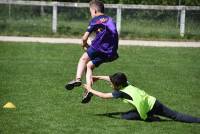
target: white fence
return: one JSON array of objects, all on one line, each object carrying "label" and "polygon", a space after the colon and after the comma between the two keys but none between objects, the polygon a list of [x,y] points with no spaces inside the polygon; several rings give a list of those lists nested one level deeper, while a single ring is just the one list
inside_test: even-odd
[{"label": "white fence", "polygon": [[[168,6],[150,5],[133,5],[115,4],[105,4],[105,8],[112,8],[117,10],[117,19],[116,17],[117,23],[117,27],[119,34],[121,30],[121,23],[122,9],[128,9],[147,10],[171,10],[180,11],[180,36],[182,36],[183,37],[185,33],[185,21],[186,11],[189,10],[200,10],[200,6]],[[60,2],[54,2],[36,1],[29,1],[11,0],[1,0],[0,3],[1,4],[11,5],[15,5],[40,6],[48,6],[52,7],[52,30],[55,34],[57,31],[57,10],[58,8],[56,7],[74,7],[78,8],[87,7],[89,6],[88,3],[78,3]]]}]

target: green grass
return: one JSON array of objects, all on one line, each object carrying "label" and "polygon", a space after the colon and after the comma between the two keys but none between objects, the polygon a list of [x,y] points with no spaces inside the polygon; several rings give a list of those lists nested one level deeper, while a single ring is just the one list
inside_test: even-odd
[{"label": "green grass", "polygon": [[8,35],[13,36],[11,35],[20,36],[33,36],[52,37],[81,37],[84,32],[85,32],[87,28],[88,22],[84,21],[80,22],[76,20],[72,20],[65,22],[67,21],[61,20],[63,21],[58,21],[57,32],[58,33],[52,33],[51,19],[49,15],[48,17],[41,18],[23,19],[16,19],[18,20],[12,19],[0,20],[0,26],[1,32],[0,30],[0,35]]},{"label": "green grass", "polygon": [[176,20],[170,19],[163,20],[147,19],[134,19],[130,20],[126,20],[122,21],[122,26],[121,37],[125,39],[140,39],[163,40],[199,40],[200,34],[200,28],[198,23],[194,21],[187,21],[186,23],[185,32],[185,36],[183,37],[180,36],[180,29],[178,25],[177,24]]},{"label": "green grass", "polygon": [[[129,121],[112,118],[103,115],[103,114],[113,112],[121,112],[126,111],[130,108],[119,100],[103,100],[94,96],[92,100],[89,104],[84,105],[80,103],[82,91],[81,87],[71,91],[64,90],[64,84],[68,81],[74,78],[76,70],[76,66],[80,56],[83,52],[78,45],[57,45],[29,43],[8,43],[0,42],[0,133],[3,134],[83,134],[87,133],[96,134],[134,134],[194,134],[198,134],[200,130],[199,124],[190,124],[171,121],[149,123],[141,121]],[[200,111],[199,107],[200,97],[200,48],[165,48],[143,47],[121,46],[119,49],[120,58],[116,61],[111,63],[102,65],[94,71],[94,74],[105,75],[120,71],[125,72],[128,76],[129,81],[133,83],[138,87],[145,90],[148,93],[158,98],[159,100],[173,109],[195,116],[200,117]],[[95,88],[105,92],[111,91],[110,86],[103,82],[99,82],[94,85]],[[2,109],[3,105],[9,101],[13,102],[16,105],[17,109]]]}]

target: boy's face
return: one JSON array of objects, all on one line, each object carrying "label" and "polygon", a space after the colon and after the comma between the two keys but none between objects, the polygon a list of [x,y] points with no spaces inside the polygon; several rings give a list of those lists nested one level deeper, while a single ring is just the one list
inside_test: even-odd
[{"label": "boy's face", "polygon": [[96,16],[96,10],[94,8],[90,7],[90,11],[92,18]]}]

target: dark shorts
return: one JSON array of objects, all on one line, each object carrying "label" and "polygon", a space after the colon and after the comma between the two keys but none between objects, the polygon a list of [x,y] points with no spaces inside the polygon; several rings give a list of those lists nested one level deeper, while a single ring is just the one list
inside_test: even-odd
[{"label": "dark shorts", "polygon": [[102,53],[95,50],[94,48],[90,47],[87,49],[87,53],[90,58],[90,59],[95,66],[96,67],[97,67],[103,63],[108,62],[110,62],[116,60],[118,58],[118,54],[116,57],[112,58],[110,58],[106,55]]}]

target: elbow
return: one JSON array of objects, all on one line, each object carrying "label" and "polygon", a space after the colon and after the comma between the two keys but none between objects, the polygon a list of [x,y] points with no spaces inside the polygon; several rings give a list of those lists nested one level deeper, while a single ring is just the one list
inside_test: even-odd
[{"label": "elbow", "polygon": [[105,96],[101,96],[102,99],[107,99],[107,97]]}]

